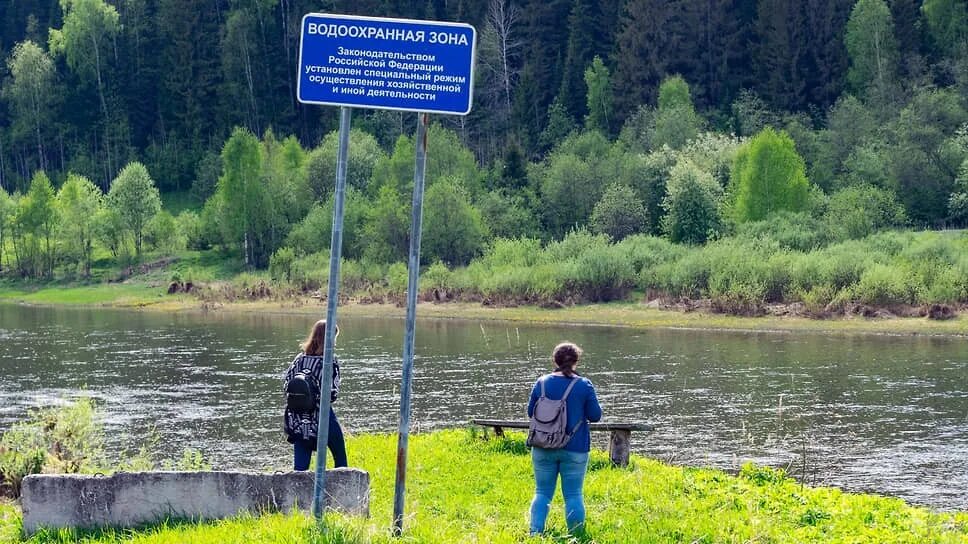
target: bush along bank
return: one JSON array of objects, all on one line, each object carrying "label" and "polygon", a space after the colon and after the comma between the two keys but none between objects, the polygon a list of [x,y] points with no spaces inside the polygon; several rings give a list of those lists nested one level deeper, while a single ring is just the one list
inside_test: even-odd
[{"label": "bush along bank", "polygon": [[[612,468],[604,452],[593,450],[586,484],[587,532],[576,540],[566,536],[560,494],[553,502],[547,537],[527,538],[527,513],[533,490],[531,461],[521,433],[484,440],[479,432],[452,430],[412,436],[408,477],[405,540],[413,543],[488,542],[494,543],[531,542],[661,543],[678,542],[830,542],[968,543],[968,513],[934,513],[893,498],[845,493],[835,489],[806,487],[777,470],[746,465],[735,477],[718,470],[675,467],[634,455],[629,468]],[[351,464],[367,470],[372,477],[371,518],[365,519],[328,514],[321,532],[305,514],[246,517],[204,524],[170,522],[136,531],[64,532],[39,533],[28,541],[33,544],[84,542],[90,544],[136,542],[147,544],[185,542],[199,543],[387,543],[399,541],[389,534],[392,507],[396,438],[392,435],[365,435],[348,437]],[[0,535],[15,533],[19,517],[13,507],[0,505]]]},{"label": "bush along bank", "polygon": [[16,423],[0,435],[0,500],[18,498],[23,478],[31,474],[48,473],[109,473],[115,471],[142,471],[158,469],[175,470],[206,470],[210,468],[197,450],[186,449],[179,460],[158,461],[153,453],[161,437],[149,429],[137,450],[123,452],[119,459],[110,458],[105,451],[105,432],[95,402],[88,398],[82,398],[59,406],[29,411],[26,419]]},{"label": "bush along bank", "polygon": [[[663,238],[637,234],[614,244],[605,236],[577,230],[560,241],[543,244],[535,239],[503,239],[495,241],[484,255],[465,267],[450,268],[439,262],[423,268],[420,297],[427,302],[466,301],[503,306],[528,304],[546,307],[633,299],[641,295],[660,306],[690,310],[699,307],[741,316],[783,312],[820,318],[846,314],[950,317],[968,302],[968,235],[957,232],[883,232],[860,239],[827,244],[819,234],[796,224],[795,217],[783,216],[746,227],[732,237],[697,246],[677,245]],[[268,274],[244,274],[233,281],[212,284],[196,290],[196,295],[207,302],[286,297],[324,293],[328,278],[328,255],[323,252],[300,257],[289,251],[280,251],[273,257]],[[402,302],[407,278],[404,263],[386,265],[346,259],[342,267],[341,292],[361,302]]]}]

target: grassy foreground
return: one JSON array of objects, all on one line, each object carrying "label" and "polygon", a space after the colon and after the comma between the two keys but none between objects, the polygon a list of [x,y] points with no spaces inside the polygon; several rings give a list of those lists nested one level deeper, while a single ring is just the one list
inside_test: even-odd
[{"label": "grassy foreground", "polygon": [[[81,534],[64,531],[38,534],[26,542],[33,544],[79,542],[93,544],[129,542],[138,543],[363,543],[513,542],[682,543],[857,542],[968,543],[968,513],[939,514],[906,505],[902,500],[869,495],[849,494],[830,488],[805,488],[775,470],[747,467],[737,477],[715,470],[674,467],[636,456],[628,469],[611,468],[604,453],[594,451],[586,484],[588,534],[574,540],[565,534],[560,495],[554,500],[547,537],[530,539],[527,534],[527,512],[533,488],[529,456],[521,435],[483,441],[479,433],[458,429],[411,437],[405,536],[401,539],[390,538],[396,438],[391,435],[363,435],[349,438],[350,463],[368,470],[371,476],[371,519],[360,519],[328,514],[324,531],[317,530],[309,517],[300,514],[241,518],[208,524],[170,523],[135,531],[111,531]],[[5,542],[19,542],[19,514],[12,505],[0,505],[0,538]]]}]

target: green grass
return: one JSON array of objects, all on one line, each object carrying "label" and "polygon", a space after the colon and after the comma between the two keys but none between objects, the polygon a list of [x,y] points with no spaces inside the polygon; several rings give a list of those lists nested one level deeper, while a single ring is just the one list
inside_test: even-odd
[{"label": "green grass", "polygon": [[0,283],[0,301],[22,302],[30,304],[49,305],[79,305],[92,306],[96,305],[115,306],[142,306],[159,302],[164,294],[163,288],[140,282],[129,284],[96,284],[92,285],[74,284],[18,284]]},{"label": "green grass", "polygon": [[[91,533],[51,532],[35,535],[30,544],[81,542],[89,544],[126,543],[160,544],[190,542],[200,544],[249,543],[449,543],[576,542],[617,543],[705,543],[724,542],[749,543],[829,542],[968,543],[968,513],[940,514],[907,505],[899,499],[847,493],[827,488],[807,488],[771,469],[746,468],[737,477],[715,470],[673,467],[635,456],[629,469],[612,468],[603,452],[593,452],[585,492],[588,513],[587,534],[574,539],[565,534],[560,495],[553,501],[548,537],[528,539],[527,514],[533,488],[530,460],[520,433],[505,439],[482,440],[480,433],[459,430],[412,436],[409,462],[405,534],[400,540],[390,537],[396,436],[370,435],[351,437],[348,442],[351,464],[367,469],[371,477],[371,519],[328,515],[322,532],[305,515],[268,515],[201,524],[171,522],[134,531],[107,531]],[[0,505],[0,534],[8,538],[19,533],[19,519],[9,506]]]}]

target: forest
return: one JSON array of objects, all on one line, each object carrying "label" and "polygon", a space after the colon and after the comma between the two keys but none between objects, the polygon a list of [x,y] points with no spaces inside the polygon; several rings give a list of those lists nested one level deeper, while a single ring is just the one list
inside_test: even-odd
[{"label": "forest", "polygon": [[[855,301],[884,305],[968,301],[968,260],[964,235],[913,231],[960,228],[968,221],[968,4],[961,0],[553,0],[301,2],[297,0],[28,0],[0,4],[0,260],[0,273],[14,279],[101,279],[93,271],[187,252],[209,252],[304,291],[324,285],[336,160],[336,109],[303,105],[294,100],[300,18],[310,11],[460,21],[475,25],[479,38],[473,113],[465,117],[436,116],[430,131],[423,251],[429,283],[452,296],[519,302],[613,300],[638,289],[685,297],[710,297],[731,309],[795,300],[820,309]],[[398,292],[409,236],[415,115],[358,109],[353,117],[344,249],[350,284],[371,294]]]}]

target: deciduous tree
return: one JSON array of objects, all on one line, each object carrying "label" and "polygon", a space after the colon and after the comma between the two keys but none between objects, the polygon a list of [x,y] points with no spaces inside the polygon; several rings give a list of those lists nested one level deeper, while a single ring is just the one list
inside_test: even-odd
[{"label": "deciduous tree", "polygon": [[36,148],[39,169],[43,170],[49,167],[45,143],[50,134],[60,94],[56,86],[56,74],[53,62],[44,50],[30,40],[16,44],[6,63],[11,77],[3,84],[2,96],[10,103],[13,116],[14,133],[20,135],[20,140],[32,139]]},{"label": "deciduous tree", "polygon": [[145,228],[150,220],[161,208],[160,196],[153,180],[144,165],[138,162],[132,162],[125,167],[114,180],[107,195],[108,206],[117,212],[125,229],[132,237],[135,246],[136,256],[141,257]]},{"label": "deciduous tree", "polygon": [[103,195],[100,189],[85,177],[70,173],[67,179],[58,192],[57,197],[57,206],[62,220],[60,225],[59,234],[63,244],[65,257],[76,266],[80,265],[84,276],[90,276],[93,248],[95,219],[103,204]]},{"label": "deciduous tree", "polygon": [[809,185],[806,177],[804,161],[797,152],[793,140],[784,132],[767,127],[739,150],[733,164],[731,176],[734,218],[739,222],[754,221],[763,219],[778,210],[801,211],[807,206]]}]

